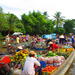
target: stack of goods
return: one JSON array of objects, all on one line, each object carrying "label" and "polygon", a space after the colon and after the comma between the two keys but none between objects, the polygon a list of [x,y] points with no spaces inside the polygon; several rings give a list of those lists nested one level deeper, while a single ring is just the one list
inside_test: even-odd
[{"label": "stack of goods", "polygon": [[47,59],[46,60],[47,65],[58,66],[60,66],[65,60],[66,59],[62,56],[53,56],[55,57],[50,57]]},{"label": "stack of goods", "polygon": [[26,50],[21,50],[17,52],[16,53],[15,55],[11,56],[10,55],[11,61],[11,67],[15,69],[22,69],[27,56],[28,56],[29,52],[28,49],[24,49]]},{"label": "stack of goods", "polygon": [[39,42],[35,44],[34,49],[39,50],[45,50],[46,49],[46,45],[45,42]]},{"label": "stack of goods", "polygon": [[75,49],[73,48],[69,48],[65,50],[68,52],[71,52]]},{"label": "stack of goods", "polygon": [[51,57],[38,57],[38,60],[41,61],[45,61],[47,65],[54,66],[60,66],[65,60],[64,56],[55,56]]},{"label": "stack of goods", "polygon": [[47,65],[51,65],[52,67],[54,64],[54,57],[50,57],[46,58],[46,61]]},{"label": "stack of goods", "polygon": [[70,55],[73,50],[74,52],[74,48],[62,48],[58,50],[60,51],[56,53],[58,54],[56,55],[62,56],[66,57],[64,58],[67,59],[69,55]]},{"label": "stack of goods", "polygon": [[53,51],[49,51],[47,55],[47,57],[58,56],[57,54],[52,52]]},{"label": "stack of goods", "polygon": [[25,60],[28,55],[29,51],[27,50],[22,50],[18,52],[16,52],[16,54],[14,56],[14,61],[20,61]]},{"label": "stack of goods", "polygon": [[70,54],[73,50],[74,52],[74,48],[69,48],[68,46],[64,46],[64,48],[60,49],[60,52],[66,53],[64,52],[70,52]]},{"label": "stack of goods", "polygon": [[54,56],[53,65],[56,66],[60,66],[65,60],[66,59],[62,56],[56,56],[55,58]]},{"label": "stack of goods", "polygon": [[42,71],[43,75],[49,75],[57,69],[57,67],[53,66],[46,66],[46,67],[42,69]]}]

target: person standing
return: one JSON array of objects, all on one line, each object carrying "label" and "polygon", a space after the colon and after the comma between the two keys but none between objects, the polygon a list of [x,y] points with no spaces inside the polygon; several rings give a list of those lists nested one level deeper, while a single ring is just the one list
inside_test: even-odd
[{"label": "person standing", "polygon": [[65,38],[63,34],[59,36],[59,42],[60,44],[64,44],[65,42]]},{"label": "person standing", "polygon": [[74,36],[73,34],[71,38],[72,40],[72,44],[74,44]]},{"label": "person standing", "polygon": [[52,50],[53,52],[60,47],[55,43],[51,42],[49,42],[49,45],[48,50]]},{"label": "person standing", "polygon": [[21,75],[35,75],[35,65],[38,66],[40,66],[40,62],[35,58],[36,53],[34,51],[30,51],[29,56],[29,58],[28,56],[25,62],[23,70]]},{"label": "person standing", "polygon": [[20,39],[18,35],[16,38],[17,45],[18,44],[20,43]]},{"label": "person standing", "polygon": [[7,35],[5,41],[6,39],[6,44],[9,44],[10,42],[10,38],[9,34]]}]

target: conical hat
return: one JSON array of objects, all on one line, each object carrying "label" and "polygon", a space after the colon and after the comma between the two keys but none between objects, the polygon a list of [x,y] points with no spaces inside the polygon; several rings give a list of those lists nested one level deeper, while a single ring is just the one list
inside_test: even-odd
[{"label": "conical hat", "polygon": [[37,54],[33,51],[30,51],[29,55],[30,54],[35,54],[35,55]]},{"label": "conical hat", "polygon": [[48,44],[53,44],[53,42],[49,42]]},{"label": "conical hat", "polygon": [[22,46],[18,46],[18,49],[23,49],[23,47]]}]

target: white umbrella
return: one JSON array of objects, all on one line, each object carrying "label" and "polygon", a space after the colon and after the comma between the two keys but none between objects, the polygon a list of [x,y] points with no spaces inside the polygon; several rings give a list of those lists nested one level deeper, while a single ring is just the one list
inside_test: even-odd
[{"label": "white umbrella", "polygon": [[13,35],[22,35],[24,33],[18,32],[14,32]]}]

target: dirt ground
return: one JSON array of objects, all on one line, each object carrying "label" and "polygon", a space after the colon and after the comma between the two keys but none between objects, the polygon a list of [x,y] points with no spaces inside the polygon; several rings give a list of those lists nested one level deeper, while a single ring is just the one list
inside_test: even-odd
[{"label": "dirt ground", "polygon": [[0,43],[0,55],[2,53],[6,53],[7,52],[5,47],[4,49]]}]

